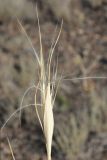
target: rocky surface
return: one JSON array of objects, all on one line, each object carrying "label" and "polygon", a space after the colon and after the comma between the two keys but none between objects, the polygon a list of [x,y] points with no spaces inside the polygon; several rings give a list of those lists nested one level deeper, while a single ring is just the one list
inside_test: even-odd
[{"label": "rocky surface", "polygon": [[0,19],[10,19],[8,18],[13,19],[17,18],[16,17],[20,18],[29,19],[34,19],[35,15],[34,17],[33,5],[30,1],[24,0],[20,0],[16,1],[12,0],[8,1],[9,0],[3,0],[5,1],[0,0]]},{"label": "rocky surface", "polygon": [[84,151],[78,160],[87,160],[85,159],[90,160],[92,159],[97,160],[106,160],[107,158],[107,134],[105,133],[96,134],[95,132],[91,132],[89,135],[88,140],[87,138],[85,146]]},{"label": "rocky surface", "polygon": [[85,2],[90,4],[91,6],[97,8],[95,7],[100,7],[104,4],[107,3],[107,0],[83,0],[84,2],[85,4]]}]

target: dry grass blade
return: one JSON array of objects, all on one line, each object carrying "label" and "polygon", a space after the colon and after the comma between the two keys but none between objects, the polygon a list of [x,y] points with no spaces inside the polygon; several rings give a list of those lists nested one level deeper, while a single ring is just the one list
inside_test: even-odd
[{"label": "dry grass blade", "polygon": [[94,79],[98,80],[96,79],[107,79],[107,77],[105,76],[88,76],[90,77],[86,76],[88,77],[79,77],[67,78],[63,78],[64,81],[70,81],[79,80],[83,80]]},{"label": "dry grass blade", "polygon": [[15,160],[15,158],[12,147],[10,143],[10,141],[8,137],[7,138],[8,144],[10,149],[13,160]]},{"label": "dry grass blade", "polygon": [[34,85],[33,85],[28,88],[26,90],[23,95],[20,105],[20,112],[19,116],[20,124],[21,126],[21,113],[24,99],[27,93],[32,89],[36,89],[37,91],[37,89],[41,91],[40,88],[39,88]]},{"label": "dry grass blade", "polygon": [[[38,108],[37,101],[37,93],[38,89],[36,87],[35,100],[35,107],[38,119],[43,132],[44,132],[44,130],[43,126],[42,121],[39,114],[38,110],[37,106]],[[39,83],[38,84],[39,86]],[[43,107],[43,106],[42,105],[42,107]]]},{"label": "dry grass blade", "polygon": [[[0,130],[2,132],[4,128],[11,118],[17,114],[17,112],[20,112],[20,108],[19,107],[16,111],[15,109],[15,113],[14,111],[10,116],[2,126]],[[22,105],[21,110],[32,106],[35,106],[35,104],[29,104],[24,106],[23,107]],[[36,104],[36,106],[40,106],[41,108],[41,104]]]},{"label": "dry grass blade", "polygon": [[60,36],[62,29],[63,24],[63,20],[62,20],[60,29],[57,37],[52,49],[51,50],[49,57],[48,71],[48,77],[50,80],[50,70],[52,58],[54,51],[60,37]]},{"label": "dry grass blade", "polygon": [[26,32],[26,31],[23,26],[19,20],[18,18],[17,20],[19,25],[23,32],[27,38],[27,39],[29,42],[33,50],[39,65],[40,65],[40,63],[38,55],[33,45],[31,40]]},{"label": "dry grass blade", "polygon": [[21,126],[21,112],[24,99],[24,98],[29,91],[34,88],[36,87],[34,85],[30,87],[24,92],[20,105],[20,112],[19,116],[20,124]]}]

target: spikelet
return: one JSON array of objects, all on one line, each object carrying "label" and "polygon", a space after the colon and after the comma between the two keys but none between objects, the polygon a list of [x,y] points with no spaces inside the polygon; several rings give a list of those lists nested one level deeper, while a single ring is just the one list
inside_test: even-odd
[{"label": "spikelet", "polygon": [[36,90],[35,97],[35,105],[37,116],[38,118],[42,129],[45,137],[46,146],[47,154],[47,159],[50,160],[51,160],[51,156],[52,140],[53,137],[54,123],[53,108],[56,92],[54,93],[53,85],[52,81],[53,81],[51,77],[51,70],[50,72],[52,58],[54,50],[60,36],[61,30],[62,30],[62,26],[63,22],[62,22],[60,30],[55,42],[51,47],[51,48],[48,60],[47,66],[45,66],[45,64],[43,54],[42,47],[41,34],[39,20],[37,8],[36,6],[36,11],[38,22],[39,33],[40,47],[40,55],[39,60],[40,64],[39,66],[40,74],[38,86],[40,86],[36,88],[40,88],[41,92],[40,91],[41,107],[42,117],[39,115],[41,114],[38,109],[36,103],[37,105],[37,94],[38,90]]},{"label": "spikelet", "polygon": [[54,124],[53,109],[52,102],[52,98],[50,90],[50,86],[49,82],[47,88],[46,92],[47,92],[45,99],[45,103],[44,107],[45,107],[44,113],[44,117],[43,121],[44,125],[44,133],[46,141],[46,145],[48,160],[51,160],[51,152],[52,140],[53,134]]},{"label": "spikelet", "polygon": [[[51,65],[53,53],[59,39],[61,33],[63,22],[64,21],[62,21],[60,30],[56,39],[52,44],[50,49],[48,61],[46,67],[45,65],[43,53],[42,44],[40,27],[38,14],[37,7],[36,8],[36,12],[38,23],[39,32],[40,48],[40,55],[38,55],[30,39],[20,21],[18,20],[19,25],[23,32],[27,38],[33,50],[37,60],[39,68],[40,73],[38,85],[36,86],[34,85],[28,88],[25,92],[22,98],[21,104],[19,109],[16,110],[7,120],[2,127],[1,130],[3,130],[3,129],[8,122],[16,113],[20,111],[20,120],[21,118],[21,110],[32,105],[35,106],[36,113],[41,127],[43,131],[45,138],[47,154],[47,160],[51,160],[51,154],[52,142],[54,126],[54,125],[53,107],[55,99],[58,86],[57,84],[56,91],[54,87],[55,79],[52,77],[55,77],[56,79],[57,73],[57,64],[56,67],[56,71],[53,76],[51,72]],[[35,100],[34,104],[30,104],[25,106],[22,106],[25,95],[32,89],[35,88]],[[10,143],[8,138],[8,141],[9,145],[12,155],[13,159],[15,160]],[[37,103],[37,96],[39,90],[40,102],[41,103]],[[38,110],[38,106],[40,109],[42,110]]]}]

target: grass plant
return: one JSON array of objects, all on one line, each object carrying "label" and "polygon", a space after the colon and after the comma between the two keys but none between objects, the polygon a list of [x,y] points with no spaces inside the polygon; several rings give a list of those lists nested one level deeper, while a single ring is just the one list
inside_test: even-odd
[{"label": "grass plant", "polygon": [[[55,40],[53,40],[49,53],[48,59],[46,63],[43,52],[42,41],[41,31],[40,26],[38,13],[37,6],[36,8],[36,12],[37,16],[39,33],[40,49],[40,53],[38,54],[35,49],[30,39],[20,21],[18,20],[19,25],[21,29],[27,38],[34,52],[34,54],[38,63],[39,69],[38,80],[39,78],[38,83],[28,88],[25,92],[22,98],[22,100],[19,108],[12,114],[11,115],[3,125],[1,129],[1,131],[2,131],[10,119],[18,112],[19,112],[19,117],[21,121],[21,113],[22,109],[24,109],[28,107],[34,106],[40,125],[44,134],[46,144],[47,156],[47,160],[52,160],[51,155],[52,143],[54,127],[54,120],[53,109],[57,92],[61,80],[66,81],[85,80],[83,81],[90,79],[107,79],[107,77],[99,77],[101,76],[95,77],[97,76],[92,77],[92,76],[68,78],[68,79],[63,77],[57,78],[57,70],[58,62],[56,62],[56,68],[53,69],[53,72],[51,71],[53,54],[58,41],[61,33],[63,22],[63,20],[58,34]],[[72,116],[71,123],[73,130],[72,132],[74,137],[74,141],[73,141],[75,144],[73,149],[80,145],[81,141],[83,141],[84,137],[87,135],[87,131],[82,134],[84,130],[84,126],[81,127],[81,130],[77,130],[79,129],[74,126],[76,126],[75,121],[76,123],[75,117]],[[23,102],[24,98],[29,91],[29,90],[34,89],[35,89],[35,96],[34,103],[23,106]],[[11,153],[13,160],[15,160],[15,159],[12,148],[9,138],[7,138],[8,143]],[[60,139],[59,138],[59,143],[61,143],[60,145],[62,145],[62,140]],[[93,121],[95,121],[95,115],[93,115]],[[40,98],[40,99],[39,103],[38,101],[38,94]],[[64,140],[65,142],[68,137],[66,137],[66,139],[62,137]],[[69,138],[67,141],[67,145],[69,142]],[[80,138],[80,142],[76,143],[79,140]],[[61,132],[60,129],[59,132]],[[80,135],[80,137],[77,136]]]},{"label": "grass plant", "polygon": [[[52,44],[49,54],[47,65],[45,65],[46,63],[44,59],[43,52],[42,42],[41,31],[39,21],[39,19],[37,7],[36,8],[36,12],[37,16],[39,33],[40,49],[40,54],[37,54],[37,53],[30,39],[20,21],[18,20],[19,25],[25,35],[30,43],[36,57],[38,63],[39,69],[39,80],[37,86],[35,85],[32,86],[27,89],[24,94],[19,108],[9,117],[2,127],[1,130],[1,132],[11,118],[18,112],[20,112],[20,121],[21,119],[21,110],[27,107],[34,106],[36,111],[37,116],[41,127],[44,134],[46,144],[47,156],[47,160],[51,160],[51,156],[52,140],[53,137],[54,123],[53,108],[57,91],[60,80],[60,78],[55,88],[56,79],[57,75],[57,66],[56,64],[56,69],[51,74],[51,67],[53,54],[61,33],[63,21],[62,20],[61,27],[55,41]],[[30,104],[25,106],[23,106],[23,101],[25,96],[29,91],[30,90],[34,88],[35,90],[35,97],[34,104]],[[11,145],[9,140],[7,137],[7,139],[12,156],[13,160],[15,160],[15,159]],[[37,101],[37,95],[39,91],[40,103],[38,104]],[[38,105],[41,109],[39,111],[38,109]]]}]

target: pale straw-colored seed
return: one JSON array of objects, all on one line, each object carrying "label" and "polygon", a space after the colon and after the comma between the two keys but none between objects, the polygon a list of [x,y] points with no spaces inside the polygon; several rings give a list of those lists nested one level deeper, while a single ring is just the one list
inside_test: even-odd
[{"label": "pale straw-colored seed", "polygon": [[50,84],[48,84],[46,91],[47,92],[45,101],[44,112],[44,117],[43,121],[44,127],[44,133],[46,141],[46,145],[48,160],[51,160],[51,152],[52,140],[53,134],[54,124],[53,109],[52,102],[52,98],[50,90]]}]

